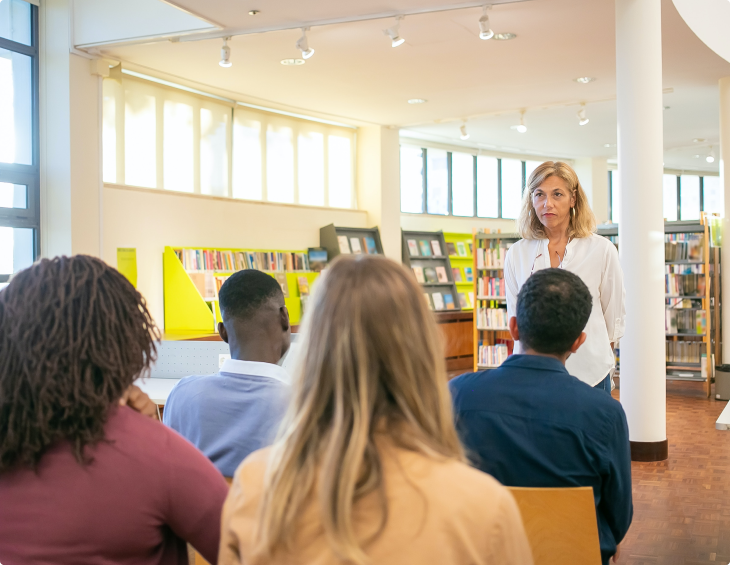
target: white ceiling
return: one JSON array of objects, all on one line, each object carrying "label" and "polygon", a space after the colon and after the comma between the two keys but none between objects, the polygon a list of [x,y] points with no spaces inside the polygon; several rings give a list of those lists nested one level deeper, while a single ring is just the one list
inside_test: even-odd
[{"label": "white ceiling", "polygon": [[[294,44],[301,33],[297,28],[253,34],[251,30],[353,18],[366,11],[372,14],[400,13],[438,7],[433,0],[396,0],[364,3],[353,0],[331,0],[305,3],[288,0],[269,5],[257,0],[174,0],[181,5],[227,27],[247,30],[230,41],[233,67],[225,69],[218,66],[221,39],[168,41],[104,48],[104,53],[132,64],[229,93],[238,99],[263,101],[350,121],[400,126],[408,129],[408,134],[458,144],[461,119],[467,119],[471,146],[568,157],[615,156],[616,138],[614,0],[541,0],[495,5],[490,14],[493,30],[518,34],[513,41],[481,41],[477,36],[480,7],[406,16],[400,30],[407,43],[395,49],[381,31],[392,24],[392,19],[366,20],[312,27],[308,41],[317,53],[301,67],[284,67],[279,60],[299,56]],[[667,168],[717,171],[717,163],[710,165],[693,155],[709,153],[709,145],[719,143],[718,79],[730,75],[730,64],[706,47],[685,24],[670,0],[662,0],[663,62],[664,87],[673,91],[664,95],[665,163]],[[519,109],[526,109],[527,134],[518,134],[509,128],[519,119]],[[576,112],[583,101],[591,123],[578,127]],[[599,79],[588,85],[576,84],[572,79],[586,75]],[[409,98],[427,98],[427,104],[407,105]],[[247,11],[256,8],[262,13],[249,17]],[[694,145],[693,138],[708,140]]]}]

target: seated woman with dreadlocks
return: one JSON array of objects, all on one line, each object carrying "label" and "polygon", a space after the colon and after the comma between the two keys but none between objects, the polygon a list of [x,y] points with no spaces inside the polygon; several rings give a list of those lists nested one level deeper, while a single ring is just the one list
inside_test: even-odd
[{"label": "seated woman with dreadlocks", "polygon": [[113,563],[182,565],[187,563],[187,540],[212,564],[217,561],[221,509],[228,490],[225,481],[212,464],[188,442],[162,424],[119,403],[134,380],[147,370],[155,354],[154,340],[160,335],[141,296],[121,274],[96,258],[85,256],[45,259],[16,275],[0,294],[0,562],[6,564],[108,564]]}]

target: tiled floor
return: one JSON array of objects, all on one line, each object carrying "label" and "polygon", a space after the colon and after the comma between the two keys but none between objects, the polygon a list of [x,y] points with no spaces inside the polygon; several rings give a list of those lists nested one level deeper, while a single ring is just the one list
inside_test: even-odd
[{"label": "tiled floor", "polygon": [[[727,402],[706,399],[698,384],[670,382],[667,391],[667,431],[669,442],[669,460],[657,463],[632,463],[634,509],[633,523],[622,545],[619,565],[689,565],[730,563],[730,431],[715,430],[715,421]],[[613,395],[618,398],[618,390]]]}]

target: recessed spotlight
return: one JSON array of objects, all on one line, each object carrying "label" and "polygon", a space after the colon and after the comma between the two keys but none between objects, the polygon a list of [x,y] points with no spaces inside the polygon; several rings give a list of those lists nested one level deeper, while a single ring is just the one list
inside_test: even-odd
[{"label": "recessed spotlight", "polygon": [[596,80],[598,80],[594,77],[591,77],[586,76],[582,77],[579,77],[574,79],[575,82],[582,84],[587,84]]},{"label": "recessed spotlight", "polygon": [[259,14],[261,12],[258,10],[253,9],[255,10],[251,10],[247,13],[251,16],[254,16]]},{"label": "recessed spotlight", "polygon": [[609,148],[614,147],[617,145],[615,144],[606,143],[603,145],[605,148]]},{"label": "recessed spotlight", "polygon": [[706,139],[702,138],[694,138],[693,141],[695,143],[702,143],[706,141]]},{"label": "recessed spotlight", "polygon": [[416,98],[412,99],[409,99],[408,102],[410,104],[422,104],[427,102],[427,100],[425,99]]},{"label": "recessed spotlight", "polygon": [[295,58],[291,58],[289,59],[285,59],[281,60],[281,64],[287,66],[297,66],[306,64],[304,59]]},{"label": "recessed spotlight", "polygon": [[694,158],[698,158],[702,157],[698,154],[694,155]]},{"label": "recessed spotlight", "polygon": [[508,32],[506,33],[498,33],[494,34],[493,39],[503,41],[510,40],[515,38],[518,36],[514,33]]}]

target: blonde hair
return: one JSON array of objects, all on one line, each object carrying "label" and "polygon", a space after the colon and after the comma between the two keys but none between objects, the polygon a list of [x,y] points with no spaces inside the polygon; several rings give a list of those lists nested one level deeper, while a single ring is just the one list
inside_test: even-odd
[{"label": "blonde hair", "polygon": [[544,227],[535,213],[532,201],[534,191],[547,179],[552,176],[556,176],[565,181],[568,189],[575,198],[574,215],[572,210],[567,234],[571,238],[580,238],[587,237],[596,231],[596,221],[578,177],[574,169],[564,162],[556,161],[546,161],[533,170],[529,178],[523,196],[520,214],[517,220],[518,230],[523,239],[543,239],[547,237]]},{"label": "blonde hair", "polygon": [[290,550],[304,509],[313,502],[318,505],[324,531],[331,548],[341,560],[361,565],[369,560],[361,545],[371,540],[358,540],[353,521],[354,502],[377,490],[382,512],[377,537],[385,527],[387,513],[381,455],[375,437],[386,435],[396,446],[433,456],[464,460],[464,454],[455,431],[441,339],[433,317],[412,274],[401,265],[379,256],[342,256],[336,259],[320,280],[310,300],[300,336],[303,358],[294,380],[292,400],[271,453],[256,532],[255,553],[263,562],[279,550]]}]

